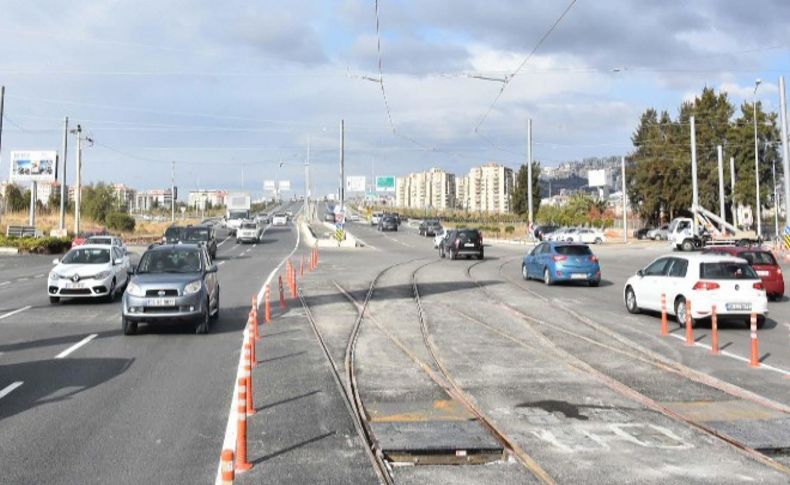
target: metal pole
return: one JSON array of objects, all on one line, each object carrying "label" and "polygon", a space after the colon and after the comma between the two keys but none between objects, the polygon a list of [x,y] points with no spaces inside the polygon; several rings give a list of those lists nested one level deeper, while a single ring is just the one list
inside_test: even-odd
[{"label": "metal pole", "polygon": [[775,235],[776,241],[780,240],[779,239],[779,225],[778,214],[779,210],[778,201],[777,194],[778,196],[776,181],[776,162],[777,161],[773,160],[772,167],[772,173],[774,194],[773,195],[774,199],[774,203]]},{"label": "metal pole", "polygon": [[[528,200],[528,220],[529,228],[531,229],[533,225],[533,203],[532,180],[532,164],[533,156],[532,149],[533,145],[532,140],[532,119],[529,117],[527,131],[528,139],[527,154],[528,152],[527,163],[528,186],[527,190]],[[531,232],[530,237],[534,236]]]},{"label": "metal pole", "polygon": [[30,188],[30,196],[29,219],[29,226],[35,226],[36,216],[36,211],[37,189],[37,182],[32,180]]},{"label": "metal pole", "polygon": [[723,149],[722,145],[718,145],[717,149],[719,188],[719,194],[720,216],[722,220],[726,220],[725,213],[725,206],[724,183],[723,160]]},{"label": "metal pole", "polygon": [[[698,205],[698,196],[697,173],[697,164],[696,141],[695,118],[694,116],[690,116],[691,153],[692,187],[692,193],[693,197],[692,202],[692,209],[697,211]],[[694,236],[697,236],[697,227],[696,216],[692,216],[692,227]]]},{"label": "metal pole", "polygon": [[66,116],[64,120],[63,151],[62,149],[63,157],[61,162],[62,170],[62,174],[60,194],[60,214],[59,229],[64,232],[65,228],[65,210],[67,195],[66,177],[67,175],[67,160],[68,138],[68,117]]},{"label": "metal pole", "polygon": [[731,194],[730,198],[731,202],[731,208],[733,219],[733,226],[738,227],[737,210],[737,204],[735,200],[735,158],[730,156],[730,163],[731,185]]},{"label": "metal pole", "polygon": [[627,243],[628,239],[627,216],[627,205],[626,182],[625,162],[625,158],[623,155],[621,158],[621,168],[622,190],[622,200],[623,222],[623,240]]},{"label": "metal pole", "polygon": [[308,138],[307,157],[305,163],[305,191],[304,212],[305,222],[309,223],[310,219],[309,214],[309,203],[311,194],[310,191],[310,177],[309,170],[310,166],[311,148],[311,142]]},{"label": "metal pole", "polygon": [[344,164],[344,120],[341,119],[340,124],[340,189],[339,193],[340,205],[341,210],[344,210],[345,194],[345,187]]},{"label": "metal pole", "polygon": [[[4,110],[4,106],[5,86],[0,86],[0,163],[2,160],[2,140],[3,128]],[[0,194],[4,200],[3,203],[0,203],[0,220],[2,220],[2,217],[5,210],[4,208],[7,202],[7,185],[6,190],[3,194]]]},{"label": "metal pole", "polygon": [[781,137],[783,149],[783,168],[784,180],[785,226],[790,225],[790,192],[790,150],[788,146],[788,132],[786,106],[786,97],[784,76],[780,76],[779,82],[780,98],[781,132]]},{"label": "metal pole", "polygon": [[75,236],[79,234],[80,230],[80,221],[81,189],[81,175],[82,153],[82,148],[81,125],[78,124],[75,132],[77,136],[76,168],[75,177],[75,194],[74,198],[75,210],[74,230]]},{"label": "metal pole", "polygon": [[754,91],[753,102],[753,115],[754,137],[754,148],[755,170],[756,203],[756,219],[757,235],[759,239],[762,235],[761,228],[761,211],[760,190],[759,167],[759,153],[757,128],[756,95],[760,82],[761,81],[757,80]]},{"label": "metal pole", "polygon": [[175,161],[172,161],[171,168],[171,222],[175,222]]}]

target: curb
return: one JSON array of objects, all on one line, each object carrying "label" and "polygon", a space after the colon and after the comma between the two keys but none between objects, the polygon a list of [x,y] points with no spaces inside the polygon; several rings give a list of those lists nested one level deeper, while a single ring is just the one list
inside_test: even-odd
[{"label": "curb", "polygon": [[18,248],[8,247],[0,247],[0,254],[5,255],[14,255],[19,254],[19,250]]}]

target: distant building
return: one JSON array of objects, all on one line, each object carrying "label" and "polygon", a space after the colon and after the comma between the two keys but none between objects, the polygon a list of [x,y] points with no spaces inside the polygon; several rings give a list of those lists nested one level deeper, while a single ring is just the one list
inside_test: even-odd
[{"label": "distant building", "polygon": [[125,210],[130,211],[134,209],[135,205],[135,198],[137,191],[134,189],[129,187],[124,184],[117,183],[112,185],[113,191],[120,207]]},{"label": "distant building", "polygon": [[56,181],[51,182],[39,182],[37,185],[37,190],[36,199],[40,202],[45,206],[47,206],[50,198],[53,193],[59,196],[60,192],[60,182]]},{"label": "distant building", "polygon": [[189,207],[193,207],[199,210],[203,210],[207,206],[216,207],[225,205],[225,201],[227,194],[227,192],[219,190],[193,190],[189,192],[188,199],[188,203]]},{"label": "distant building", "polygon": [[455,208],[456,197],[455,192],[455,175],[438,168],[432,168],[428,171],[412,173],[407,176],[396,178],[396,206],[404,208],[423,209],[429,208],[433,209],[444,210]]},{"label": "distant building", "polygon": [[511,198],[515,182],[515,175],[512,169],[493,162],[473,167],[463,181],[456,181],[456,192],[464,192],[459,205],[470,211],[493,213],[509,213],[512,208]]},{"label": "distant building", "polygon": [[170,187],[167,189],[157,189],[145,191],[140,191],[135,194],[134,201],[134,211],[139,212],[148,211],[156,207],[165,208],[171,208],[172,194]]}]

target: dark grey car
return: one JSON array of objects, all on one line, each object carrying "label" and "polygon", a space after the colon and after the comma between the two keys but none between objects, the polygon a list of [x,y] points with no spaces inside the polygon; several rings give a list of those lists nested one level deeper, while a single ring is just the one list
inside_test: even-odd
[{"label": "dark grey car", "polygon": [[220,290],[217,274],[217,266],[212,263],[204,245],[180,244],[156,246],[144,253],[136,269],[131,272],[129,283],[123,296],[122,315],[122,329],[125,335],[135,334],[139,323],[144,322],[150,324],[181,322],[187,321],[195,324],[195,333],[202,334],[208,333],[210,318],[218,318],[220,306]]}]

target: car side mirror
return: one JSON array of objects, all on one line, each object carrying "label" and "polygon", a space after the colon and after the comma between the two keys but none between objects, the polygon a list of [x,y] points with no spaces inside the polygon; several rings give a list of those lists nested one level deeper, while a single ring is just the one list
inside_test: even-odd
[{"label": "car side mirror", "polygon": [[644,272],[641,268],[640,270],[638,270],[636,274],[638,275],[636,276],[642,277],[644,276]]},{"label": "car side mirror", "polygon": [[56,258],[52,260],[52,264],[55,265],[56,265],[60,263],[60,259],[58,258]]},{"label": "car side mirror", "polygon": [[213,264],[209,266],[206,271],[208,273],[215,273],[219,270],[218,269],[217,265]]},{"label": "car side mirror", "polygon": [[133,266],[129,266],[131,267],[127,268],[127,274],[130,275],[134,275],[135,273],[135,268]]}]

